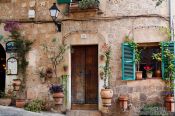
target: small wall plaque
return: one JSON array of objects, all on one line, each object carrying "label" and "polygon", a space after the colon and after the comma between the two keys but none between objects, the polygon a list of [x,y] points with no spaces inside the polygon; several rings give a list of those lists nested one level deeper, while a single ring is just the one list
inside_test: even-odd
[{"label": "small wall plaque", "polygon": [[7,62],[7,74],[10,75],[17,75],[18,71],[18,66],[17,68],[18,62],[17,64],[17,59],[13,57],[12,57],[8,59]]},{"label": "small wall plaque", "polygon": [[17,50],[16,42],[14,41],[10,41],[6,43],[6,52],[10,53],[18,51]]}]

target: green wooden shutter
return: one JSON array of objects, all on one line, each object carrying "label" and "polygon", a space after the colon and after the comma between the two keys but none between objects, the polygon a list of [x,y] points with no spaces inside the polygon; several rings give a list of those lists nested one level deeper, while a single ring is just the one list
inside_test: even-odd
[{"label": "green wooden shutter", "polygon": [[122,80],[135,80],[135,61],[134,63],[135,59],[135,53],[134,49],[130,47],[128,43],[123,43],[122,46]]},{"label": "green wooden shutter", "polygon": [[[164,56],[164,50],[166,49],[170,50],[171,53],[175,54],[175,41],[170,41],[172,42],[162,42],[162,77],[165,81],[165,70],[167,67],[167,60]],[[174,63],[175,63],[175,62],[174,61]]]},{"label": "green wooden shutter", "polygon": [[57,0],[57,3],[60,4],[71,3],[71,0]]}]

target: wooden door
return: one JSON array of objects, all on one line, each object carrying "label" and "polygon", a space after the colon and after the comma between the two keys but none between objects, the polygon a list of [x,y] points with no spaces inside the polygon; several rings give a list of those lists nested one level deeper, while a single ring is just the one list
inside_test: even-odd
[{"label": "wooden door", "polygon": [[72,61],[71,68],[71,88],[72,109],[82,109],[86,110],[92,109],[97,110],[98,108],[98,46],[96,45],[92,45],[90,46],[72,46],[71,55],[71,63]]}]

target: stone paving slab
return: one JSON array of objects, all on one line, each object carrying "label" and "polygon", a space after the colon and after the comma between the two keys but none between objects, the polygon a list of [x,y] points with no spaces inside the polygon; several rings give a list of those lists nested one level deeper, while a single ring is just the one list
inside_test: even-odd
[{"label": "stone paving slab", "polygon": [[23,109],[14,107],[0,106],[0,116],[65,116],[65,115],[57,113],[45,112],[38,113],[27,111]]}]

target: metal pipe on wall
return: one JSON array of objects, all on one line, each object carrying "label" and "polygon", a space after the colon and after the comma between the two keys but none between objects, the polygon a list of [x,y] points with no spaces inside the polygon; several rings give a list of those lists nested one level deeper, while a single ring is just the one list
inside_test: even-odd
[{"label": "metal pipe on wall", "polygon": [[170,22],[170,26],[169,24],[170,28],[171,38],[170,37],[171,41],[174,41],[174,31],[173,18],[173,0],[169,0],[169,8]]}]

